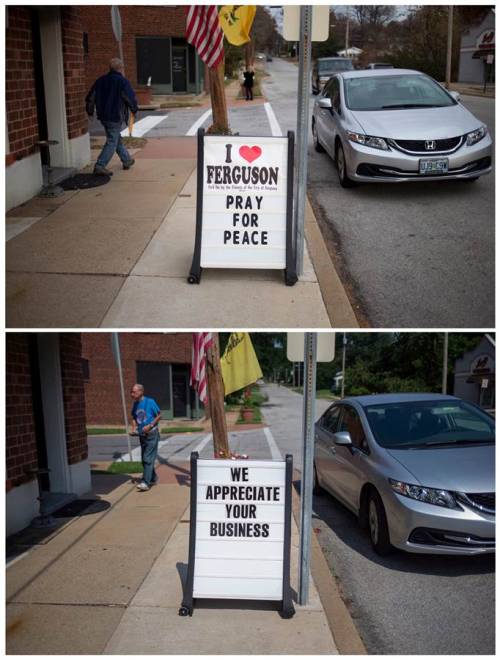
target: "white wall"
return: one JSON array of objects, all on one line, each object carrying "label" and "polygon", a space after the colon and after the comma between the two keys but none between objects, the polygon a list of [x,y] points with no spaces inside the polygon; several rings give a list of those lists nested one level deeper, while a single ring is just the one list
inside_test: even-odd
[{"label": "white wall", "polygon": [[39,493],[37,480],[12,488],[6,495],[6,535],[8,536],[17,532],[29,525],[33,519],[39,514],[39,501],[37,500]]},{"label": "white wall", "polygon": [[6,168],[6,211],[25,202],[40,192],[43,184],[41,161],[39,153],[35,153],[14,163]]},{"label": "white wall", "polygon": [[88,459],[69,466],[70,476],[71,492],[80,496],[88,493],[91,489],[91,474],[89,461]]},{"label": "white wall", "polygon": [[91,158],[90,141],[89,133],[70,140],[69,143],[69,151],[70,149],[69,162],[70,166],[79,169],[81,169],[90,163]]}]

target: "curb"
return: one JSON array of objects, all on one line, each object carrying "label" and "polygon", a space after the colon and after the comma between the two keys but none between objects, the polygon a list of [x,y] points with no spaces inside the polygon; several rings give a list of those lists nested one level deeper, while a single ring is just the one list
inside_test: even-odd
[{"label": "curb", "polygon": [[356,328],[360,326],[340,278],[332,262],[317,220],[309,200],[306,195],[305,230],[305,234],[310,255],[317,277],[326,310],[333,328]]},{"label": "curb", "polygon": [[[320,597],[331,632],[340,655],[367,655],[367,650],[356,628],[353,620],[341,596],[337,583],[330,570],[315,534],[312,532],[311,547],[311,574]],[[300,531],[300,502],[297,491],[293,488],[293,512],[296,523]]]}]

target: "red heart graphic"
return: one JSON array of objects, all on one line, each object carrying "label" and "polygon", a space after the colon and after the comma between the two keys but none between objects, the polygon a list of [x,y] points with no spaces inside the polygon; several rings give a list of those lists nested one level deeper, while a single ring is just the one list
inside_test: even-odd
[{"label": "red heart graphic", "polygon": [[247,162],[251,163],[255,160],[261,155],[262,151],[260,147],[256,146],[250,147],[245,145],[239,148],[239,153]]}]

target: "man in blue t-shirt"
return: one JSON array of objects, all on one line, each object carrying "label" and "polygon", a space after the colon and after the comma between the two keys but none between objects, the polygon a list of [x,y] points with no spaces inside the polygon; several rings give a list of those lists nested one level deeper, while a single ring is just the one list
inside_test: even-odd
[{"label": "man in blue t-shirt", "polygon": [[158,423],[161,417],[161,411],[154,399],[144,396],[144,387],[140,384],[135,384],[131,390],[131,396],[134,401],[134,403],[131,413],[133,419],[132,428],[132,432],[137,432],[139,436],[141,448],[141,458],[143,466],[143,480],[138,484],[137,489],[141,491],[146,491],[157,482],[157,475],[154,468],[157,454],[160,435],[158,427]]}]

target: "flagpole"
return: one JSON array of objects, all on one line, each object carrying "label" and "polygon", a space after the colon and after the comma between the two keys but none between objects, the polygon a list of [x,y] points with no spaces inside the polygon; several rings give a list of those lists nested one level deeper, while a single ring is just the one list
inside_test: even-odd
[{"label": "flagpole", "polygon": [[125,395],[121,359],[120,346],[118,333],[114,332],[111,336],[112,346],[113,351],[118,370],[120,385],[123,411],[125,427],[125,431],[127,438],[129,457],[129,461],[132,461],[132,451],[129,432],[128,434],[128,418],[126,408]]}]

